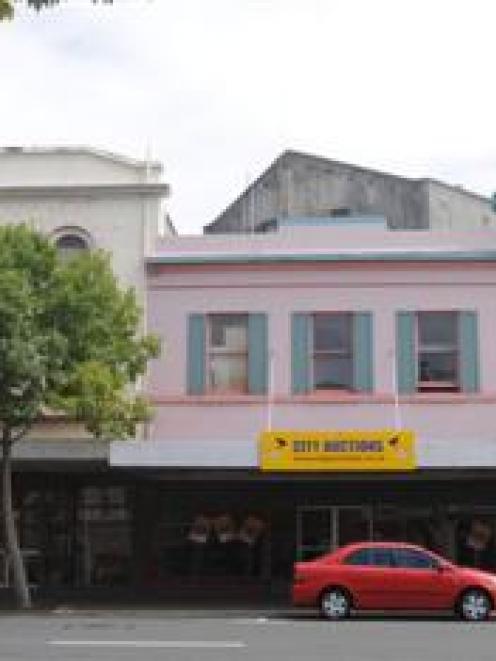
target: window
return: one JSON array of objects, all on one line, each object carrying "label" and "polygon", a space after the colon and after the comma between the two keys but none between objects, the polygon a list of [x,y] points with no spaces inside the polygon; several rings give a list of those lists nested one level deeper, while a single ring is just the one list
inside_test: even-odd
[{"label": "window", "polygon": [[422,391],[454,391],[459,389],[458,313],[454,312],[422,312],[417,314],[417,345],[418,363],[417,390]]},{"label": "window", "polygon": [[400,549],[393,549],[393,554],[394,566],[399,568],[420,569],[431,569],[436,568],[438,564],[433,557],[419,551],[412,549]]},{"label": "window", "polygon": [[79,236],[75,235],[62,235],[56,242],[57,248],[62,251],[81,251],[87,249],[87,245],[83,238]]},{"label": "window", "polygon": [[215,314],[208,317],[208,353],[207,358],[208,386],[209,390],[217,392],[235,392],[246,393],[248,389],[248,314]]},{"label": "window", "polygon": [[54,242],[60,256],[64,259],[70,258],[82,252],[90,249],[93,243],[89,234],[81,228],[75,227],[65,227],[57,229],[54,235]]},{"label": "window", "polygon": [[392,566],[392,558],[390,549],[383,547],[371,547],[367,548],[364,548],[354,552],[345,558],[344,564],[356,566],[365,566],[388,567]]},{"label": "window", "polygon": [[327,314],[313,314],[313,389],[318,390],[338,389],[351,390],[353,386],[352,315],[348,313],[331,313]]}]

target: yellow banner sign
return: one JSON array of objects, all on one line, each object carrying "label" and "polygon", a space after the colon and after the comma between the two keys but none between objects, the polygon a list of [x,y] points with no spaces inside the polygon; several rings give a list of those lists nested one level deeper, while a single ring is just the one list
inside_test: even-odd
[{"label": "yellow banner sign", "polygon": [[317,431],[272,431],[262,433],[260,439],[260,466],[263,471],[398,471],[412,470],[416,468],[415,445],[414,434],[410,431],[380,430]]}]

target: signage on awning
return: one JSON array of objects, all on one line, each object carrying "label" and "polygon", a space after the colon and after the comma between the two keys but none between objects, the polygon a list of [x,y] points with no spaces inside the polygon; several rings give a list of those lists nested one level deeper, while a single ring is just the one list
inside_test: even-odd
[{"label": "signage on awning", "polygon": [[401,471],[414,470],[417,466],[415,451],[415,440],[413,431],[381,429],[379,430],[333,430],[329,431],[305,430],[285,430],[265,432],[261,434],[259,442],[260,468],[265,471]]}]

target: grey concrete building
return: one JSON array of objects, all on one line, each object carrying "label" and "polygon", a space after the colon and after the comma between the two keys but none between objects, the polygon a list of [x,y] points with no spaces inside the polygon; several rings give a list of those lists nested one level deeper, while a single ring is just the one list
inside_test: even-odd
[{"label": "grey concrete building", "polygon": [[285,151],[233,202],[211,223],[204,228],[205,233],[222,233],[264,231],[284,218],[367,216],[384,216],[390,229],[468,229],[478,227],[496,226],[496,213],[492,212],[490,199],[456,186],[449,185],[430,178],[411,179],[296,151]]}]

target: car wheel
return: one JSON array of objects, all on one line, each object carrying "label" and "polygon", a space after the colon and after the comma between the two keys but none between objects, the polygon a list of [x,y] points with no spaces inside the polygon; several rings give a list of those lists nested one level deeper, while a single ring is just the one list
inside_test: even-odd
[{"label": "car wheel", "polygon": [[338,620],[347,618],[349,616],[351,607],[351,600],[348,594],[343,590],[339,588],[330,588],[322,593],[320,600],[320,612],[323,617],[330,620]]},{"label": "car wheel", "polygon": [[466,591],[462,594],[458,604],[457,610],[460,617],[465,620],[470,621],[482,621],[488,619],[492,606],[491,601],[487,593],[483,590],[475,588]]}]

